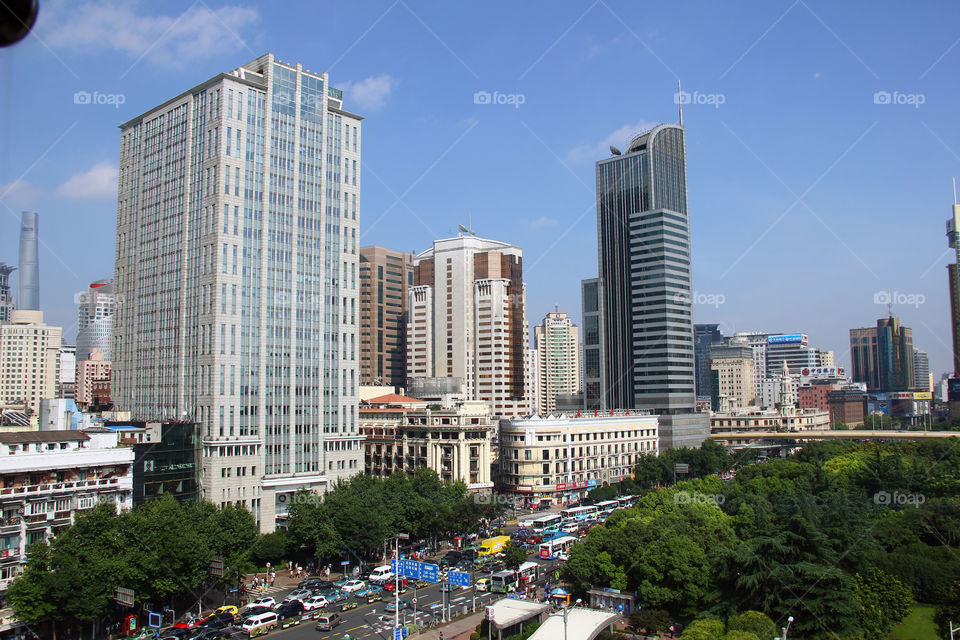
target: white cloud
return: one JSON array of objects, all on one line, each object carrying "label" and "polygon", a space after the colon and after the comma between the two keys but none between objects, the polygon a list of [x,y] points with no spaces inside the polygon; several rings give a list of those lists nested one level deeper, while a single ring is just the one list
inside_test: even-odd
[{"label": "white cloud", "polygon": [[389,74],[382,74],[378,76],[372,76],[357,82],[347,83],[343,89],[347,97],[346,102],[346,108],[351,109],[355,106],[359,110],[371,111],[383,107],[391,93],[395,82]]},{"label": "white cloud", "polygon": [[73,175],[64,183],[57,188],[56,195],[71,198],[91,199],[112,198],[117,197],[117,180],[118,170],[116,166],[108,162],[101,162],[85,172]]},{"label": "white cloud", "polygon": [[527,221],[528,225],[533,229],[541,229],[553,226],[559,223],[558,221],[545,215],[540,216],[540,217],[533,220]]},{"label": "white cloud", "polygon": [[42,12],[38,31],[50,46],[79,50],[116,50],[135,58],[145,57],[164,65],[183,65],[201,57],[233,51],[247,46],[243,38],[243,31],[258,22],[260,17],[257,9],[227,5],[213,11],[200,1],[178,15],[149,15],[140,12],[140,7],[164,6],[159,4],[145,5],[117,0],[102,0],[87,4],[58,3],[51,6],[44,21]]},{"label": "white cloud", "polygon": [[7,184],[0,185],[0,199],[12,207],[22,207],[31,204],[40,194],[40,190],[28,181],[19,179]]},{"label": "white cloud", "polygon": [[570,150],[566,155],[566,159],[572,163],[600,160],[610,155],[609,146],[615,146],[625,151],[627,145],[632,137],[657,125],[657,123],[646,121],[641,121],[635,124],[628,124],[621,127],[611,133],[598,143],[585,143]]}]

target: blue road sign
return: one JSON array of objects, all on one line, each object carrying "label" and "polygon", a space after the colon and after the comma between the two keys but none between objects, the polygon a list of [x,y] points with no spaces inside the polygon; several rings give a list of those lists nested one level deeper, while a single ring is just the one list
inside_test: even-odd
[{"label": "blue road sign", "polygon": [[346,566],[350,564],[350,562],[349,560],[345,560],[340,562],[341,566]]},{"label": "blue road sign", "polygon": [[421,563],[420,579],[430,582],[434,582],[435,583],[439,581],[439,567],[435,564]]},{"label": "blue road sign", "polygon": [[393,638],[396,640],[401,640],[408,637],[409,631],[407,628],[394,628],[394,633]]},{"label": "blue road sign", "polygon": [[470,572],[458,571],[450,571],[448,574],[448,580],[451,584],[463,587],[470,587]]}]

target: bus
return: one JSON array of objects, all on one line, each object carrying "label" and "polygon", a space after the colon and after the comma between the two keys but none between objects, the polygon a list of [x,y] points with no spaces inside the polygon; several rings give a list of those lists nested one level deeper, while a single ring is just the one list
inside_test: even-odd
[{"label": "bus", "polygon": [[598,507],[595,505],[570,508],[562,510],[560,513],[563,522],[570,522],[578,520],[585,520],[596,516],[598,512]]},{"label": "bus", "polygon": [[542,533],[548,531],[553,531],[558,530],[562,523],[562,517],[558,514],[553,514],[540,517],[533,520],[532,525],[533,530],[538,533]]},{"label": "bus", "polygon": [[543,560],[553,560],[557,558],[558,554],[569,549],[577,540],[574,536],[565,536],[546,542],[539,544],[539,558]]},{"label": "bus", "polygon": [[600,502],[595,505],[597,507],[599,515],[608,515],[618,508],[620,508],[619,501],[617,500],[609,500]]},{"label": "bus", "polygon": [[496,536],[482,541],[479,549],[478,556],[482,557],[487,556],[494,555],[502,551],[506,545],[510,542],[510,536]]},{"label": "bus", "polygon": [[636,496],[623,496],[617,499],[621,509],[622,508],[627,508],[631,507],[635,504],[636,500]]},{"label": "bus", "polygon": [[517,570],[518,579],[519,579],[521,583],[528,583],[536,581],[539,576],[540,565],[535,562],[528,561],[521,564]]},{"label": "bus", "polygon": [[497,593],[506,593],[515,591],[517,587],[518,579],[517,571],[507,570],[493,573],[490,579],[490,591]]}]

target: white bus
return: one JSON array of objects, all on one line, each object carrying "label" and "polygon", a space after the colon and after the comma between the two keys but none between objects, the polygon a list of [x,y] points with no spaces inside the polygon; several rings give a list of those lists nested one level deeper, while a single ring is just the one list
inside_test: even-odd
[{"label": "white bus", "polygon": [[595,505],[597,507],[599,515],[608,515],[618,508],[620,507],[618,500],[609,500],[600,502]]},{"label": "white bus", "polygon": [[565,536],[546,542],[539,544],[539,551],[538,555],[541,560],[555,560],[560,553],[569,549],[577,540],[575,537]]},{"label": "white bus", "polygon": [[618,498],[617,502],[618,502],[621,508],[628,508],[633,506],[636,502],[637,496],[625,496]]},{"label": "white bus", "polygon": [[518,577],[521,581],[526,578],[528,582],[536,581],[538,577],[540,565],[535,562],[528,561],[521,564],[517,570]]},{"label": "white bus", "polygon": [[538,533],[558,530],[562,523],[562,517],[558,514],[551,514],[534,519],[532,523],[533,530]]},{"label": "white bus", "polygon": [[563,522],[570,522],[580,520],[585,520],[596,516],[599,510],[595,504],[590,506],[583,506],[562,510],[560,513]]}]

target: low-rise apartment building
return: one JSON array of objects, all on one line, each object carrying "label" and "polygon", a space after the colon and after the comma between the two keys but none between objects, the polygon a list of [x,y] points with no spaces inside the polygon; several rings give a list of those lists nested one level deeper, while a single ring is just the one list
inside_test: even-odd
[{"label": "low-rise apartment building", "polygon": [[640,455],[644,453],[659,454],[659,429],[657,416],[635,411],[587,415],[580,412],[544,418],[536,417],[500,421],[500,452],[498,490],[519,499],[527,505],[545,500],[562,503],[581,498],[591,489],[618,482],[631,474]]},{"label": "low-rise apartment building", "polygon": [[377,477],[386,477],[397,471],[411,473],[420,466],[432,469],[446,482],[463,481],[472,492],[489,492],[493,487],[491,468],[493,437],[496,428],[487,403],[482,401],[462,401],[440,408],[418,399],[392,394],[369,400],[359,411],[359,425],[364,439],[366,472]]}]

